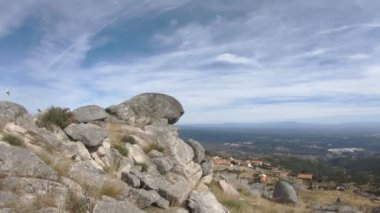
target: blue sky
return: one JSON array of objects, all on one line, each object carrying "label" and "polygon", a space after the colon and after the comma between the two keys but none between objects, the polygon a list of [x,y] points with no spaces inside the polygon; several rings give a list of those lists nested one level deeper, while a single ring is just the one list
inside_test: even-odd
[{"label": "blue sky", "polygon": [[[121,102],[143,92],[159,92],[174,96],[183,104],[186,112],[180,123],[272,122],[278,121],[323,122],[327,123],[344,122],[380,121],[380,7],[380,1],[374,0],[210,0],[206,1],[194,0],[143,0],[139,1],[121,0],[68,0],[62,1],[40,0],[22,0],[18,1],[0,1],[0,79],[1,99],[21,103],[32,113],[52,105],[74,108],[89,104],[96,104],[104,107]],[[11,97],[5,97],[6,89],[11,89]]]}]

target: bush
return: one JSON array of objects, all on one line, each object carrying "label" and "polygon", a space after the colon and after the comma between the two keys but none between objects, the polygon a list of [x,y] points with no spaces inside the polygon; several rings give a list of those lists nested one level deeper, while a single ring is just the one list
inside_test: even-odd
[{"label": "bush", "polygon": [[148,164],[146,163],[137,163],[134,165],[139,166],[141,166],[141,170],[142,172],[146,172],[148,169]]},{"label": "bush", "polygon": [[154,148],[156,151],[157,149],[157,151],[162,153],[164,151],[164,147],[160,146],[161,145],[156,144]]},{"label": "bush", "polygon": [[125,145],[117,144],[112,147],[114,148],[122,155],[126,157],[128,157],[129,152],[130,151],[123,146]]},{"label": "bush", "polygon": [[136,144],[136,141],[134,137],[126,135],[124,135],[121,139],[122,142],[125,143]]},{"label": "bush", "polygon": [[23,145],[23,141],[16,137],[9,134],[5,134],[4,136],[3,134],[2,140],[8,143],[13,146],[21,146]]},{"label": "bush", "polygon": [[73,115],[68,108],[55,107],[51,107],[47,109],[47,111],[40,116],[37,121],[37,125],[40,127],[45,127],[52,130],[52,126],[55,125],[63,129],[64,128],[68,126],[70,124],[75,122],[74,116]]}]

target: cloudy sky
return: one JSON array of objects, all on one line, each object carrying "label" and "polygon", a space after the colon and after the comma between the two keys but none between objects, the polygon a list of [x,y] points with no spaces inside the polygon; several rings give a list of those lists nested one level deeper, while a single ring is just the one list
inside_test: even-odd
[{"label": "cloudy sky", "polygon": [[[277,121],[325,122],[380,121],[380,1],[376,0],[161,0],[68,0],[62,1],[40,0],[22,0],[16,1],[0,0],[0,81],[1,99],[14,101],[23,105],[32,113],[52,105],[74,108],[89,104],[96,104],[104,107],[122,102],[142,92],[155,92],[166,93],[175,97],[183,104],[186,112],[180,123],[270,122]],[[11,97],[4,95],[7,89],[11,89]]]}]

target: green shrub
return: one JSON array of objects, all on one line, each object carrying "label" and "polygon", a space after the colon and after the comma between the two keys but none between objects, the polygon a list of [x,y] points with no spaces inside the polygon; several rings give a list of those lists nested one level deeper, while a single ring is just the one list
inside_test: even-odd
[{"label": "green shrub", "polygon": [[137,166],[141,166],[142,169],[141,170],[142,172],[146,172],[148,169],[148,164],[146,163],[138,163],[134,164]]},{"label": "green shrub", "polygon": [[134,137],[132,136],[124,135],[121,139],[121,141],[125,143],[136,144],[136,141]]},{"label": "green shrub", "polygon": [[124,147],[125,146],[121,144],[117,144],[113,146],[117,151],[118,149],[118,152],[122,155],[126,157],[128,157],[129,151],[129,150]]},{"label": "green shrub", "polygon": [[156,144],[154,148],[156,150],[162,153],[164,151],[164,147],[160,146],[161,145]]},{"label": "green shrub", "polygon": [[21,146],[23,145],[23,141],[16,137],[9,134],[5,134],[4,136],[3,134],[2,140],[8,143],[13,146]]},{"label": "green shrub", "polygon": [[37,121],[37,125],[40,127],[45,127],[49,129],[52,129],[52,125],[55,125],[63,129],[64,128],[68,126],[70,124],[75,122],[73,115],[68,108],[55,107],[51,107],[47,109],[47,111],[40,116]]}]

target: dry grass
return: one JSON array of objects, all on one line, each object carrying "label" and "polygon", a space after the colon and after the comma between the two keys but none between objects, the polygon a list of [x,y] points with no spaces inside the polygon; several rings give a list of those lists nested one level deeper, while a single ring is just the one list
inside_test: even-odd
[{"label": "dry grass", "polygon": [[56,155],[51,154],[48,152],[44,150],[40,150],[35,152],[38,157],[53,169],[56,171],[59,176],[66,176],[73,165],[73,163],[69,160],[64,158],[60,158],[56,157]]},{"label": "dry grass", "polygon": [[122,142],[122,138],[124,135],[123,130],[121,125],[116,123],[112,123],[108,124],[108,133],[110,140],[110,142],[112,146],[120,144],[121,140]]},{"label": "dry grass", "polygon": [[18,146],[20,147],[24,145],[24,142],[20,139],[19,138],[9,134],[3,134],[1,140],[4,141],[13,146]]},{"label": "dry grass", "polygon": [[110,165],[110,166],[103,168],[106,173],[110,175],[115,175],[116,172],[120,169],[120,165],[121,163],[119,158],[117,157],[113,159]]},{"label": "dry grass", "polygon": [[278,204],[262,198],[253,198],[245,191],[238,196],[234,196],[226,195],[220,188],[217,183],[213,181],[209,186],[210,190],[214,193],[220,203],[226,207],[231,213],[251,213],[255,212],[260,213],[284,213],[282,212],[294,213],[309,212],[309,210],[305,209],[303,205],[295,207],[286,205]]},{"label": "dry grass", "polygon": [[100,192],[102,196],[103,195],[104,195],[117,199],[121,196],[123,191],[122,192],[122,187],[120,187],[117,183],[108,181],[106,181],[103,186]]},{"label": "dry grass", "polygon": [[344,204],[345,204],[356,207],[366,212],[375,207],[380,205],[380,202],[373,202],[366,198],[347,191],[346,192],[334,191],[305,191],[300,191],[299,195],[302,199],[304,203],[310,204],[314,203],[324,205],[334,204],[338,197]]},{"label": "dry grass", "polygon": [[69,196],[69,198],[66,203],[66,210],[77,213],[86,213],[88,209],[90,209],[92,205],[83,197],[79,196],[73,192],[71,192]]},{"label": "dry grass", "polygon": [[64,159],[59,159],[57,160],[56,160],[52,167],[58,174],[58,175],[62,176],[66,176],[69,172],[73,164],[71,161]]}]

